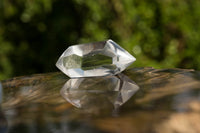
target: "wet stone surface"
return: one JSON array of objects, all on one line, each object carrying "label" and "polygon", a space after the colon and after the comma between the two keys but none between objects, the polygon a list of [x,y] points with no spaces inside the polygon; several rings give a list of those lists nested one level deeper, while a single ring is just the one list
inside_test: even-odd
[{"label": "wet stone surface", "polygon": [[[0,112],[0,133],[8,133],[64,133],[68,132],[73,133],[126,133],[130,133],[134,132],[139,133],[170,133],[195,133],[200,132],[200,72],[191,70],[179,69],[164,69],[142,68],[135,68],[124,71],[123,74],[129,79],[128,83],[122,80],[117,76],[93,79],[88,78],[78,82],[74,85],[75,80],[72,80],[60,72],[52,73],[31,75],[31,76],[18,77],[0,82],[0,99],[1,103]],[[121,86],[126,86],[123,92],[119,91]],[[123,96],[129,94],[127,98],[123,99]],[[77,102],[82,107],[75,106]],[[70,98],[69,93],[72,101],[65,99]],[[66,83],[69,84],[66,89]],[[110,80],[104,80],[108,78]],[[138,89],[134,88],[138,86]]]}]

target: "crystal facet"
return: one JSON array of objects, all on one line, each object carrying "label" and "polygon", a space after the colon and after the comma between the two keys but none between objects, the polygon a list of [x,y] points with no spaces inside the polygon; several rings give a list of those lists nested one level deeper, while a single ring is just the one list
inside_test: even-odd
[{"label": "crystal facet", "polygon": [[79,78],[69,79],[65,84],[61,90],[60,92],[63,97],[69,102],[75,106],[79,108],[97,108],[98,105],[102,105],[98,108],[103,108],[106,106],[110,106],[110,104],[114,105],[115,108],[120,106],[130,99],[134,94],[138,91],[139,87],[138,85],[126,76],[122,74],[119,74],[116,76],[96,77],[92,78]]},{"label": "crystal facet", "polygon": [[126,51],[113,41],[112,40],[109,40],[105,41],[92,43],[82,44],[71,46],[67,49],[64,52],[58,60],[56,64],[56,65],[61,71],[67,75],[72,78],[79,77],[88,77],[101,76],[114,75],[119,73],[125,69],[136,60],[133,56]]}]

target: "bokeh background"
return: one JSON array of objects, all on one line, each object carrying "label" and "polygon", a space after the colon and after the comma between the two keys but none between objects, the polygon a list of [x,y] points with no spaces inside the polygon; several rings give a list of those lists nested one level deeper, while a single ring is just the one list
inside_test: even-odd
[{"label": "bokeh background", "polygon": [[67,47],[74,44],[101,41],[110,38],[122,46],[138,59],[134,64],[135,67],[140,67],[149,66],[157,68],[186,68],[200,70],[200,0],[123,0],[102,0],[98,1],[94,0],[0,0],[0,80],[9,78],[14,76],[27,75],[35,73],[41,73],[59,71],[54,65],[58,58]]}]

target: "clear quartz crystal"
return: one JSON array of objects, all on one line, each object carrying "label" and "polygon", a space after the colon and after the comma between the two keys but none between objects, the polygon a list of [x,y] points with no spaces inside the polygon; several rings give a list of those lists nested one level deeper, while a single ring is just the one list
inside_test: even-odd
[{"label": "clear quartz crystal", "polygon": [[64,52],[60,57],[57,62],[56,65],[61,71],[67,75],[72,78],[79,77],[88,77],[101,76],[114,75],[119,73],[125,69],[136,60],[133,56],[126,51],[113,41],[112,40],[109,40],[105,41],[92,43],[82,44],[71,46],[67,49]]},{"label": "clear quartz crystal", "polygon": [[122,74],[119,74],[116,76],[96,77],[92,78],[77,78],[69,79],[65,84],[61,90],[60,92],[63,97],[69,102],[73,105],[79,108],[95,108],[98,106],[96,105],[101,105],[99,108],[112,105],[116,108],[117,108],[126,102],[139,90],[139,86],[134,82],[126,76]]}]

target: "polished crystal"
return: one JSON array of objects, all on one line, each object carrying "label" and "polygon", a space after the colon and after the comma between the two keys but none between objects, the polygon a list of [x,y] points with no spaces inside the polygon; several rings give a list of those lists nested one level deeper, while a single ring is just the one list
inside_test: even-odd
[{"label": "polished crystal", "polygon": [[79,108],[97,108],[97,107],[101,108],[108,107],[111,103],[114,107],[118,107],[120,106],[130,99],[133,95],[135,93],[138,91],[139,87],[137,84],[126,76],[122,74],[119,74],[116,76],[96,77],[94,78],[79,78],[69,79],[65,84],[63,87],[60,92],[63,97],[69,102],[75,106]]},{"label": "polished crystal", "polygon": [[114,75],[119,73],[125,69],[136,60],[133,56],[126,51],[113,41],[112,40],[109,40],[105,41],[92,43],[82,44],[71,46],[67,49],[64,52],[58,60],[56,64],[56,65],[61,71],[67,75],[72,78],[79,77],[86,77],[103,76]]}]

